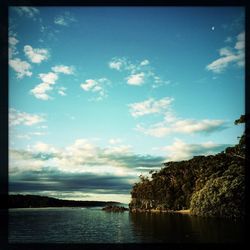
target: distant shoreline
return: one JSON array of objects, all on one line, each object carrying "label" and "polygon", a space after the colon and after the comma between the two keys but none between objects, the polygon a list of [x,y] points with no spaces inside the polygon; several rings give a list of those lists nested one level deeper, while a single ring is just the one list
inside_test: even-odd
[{"label": "distant shoreline", "polygon": [[9,195],[8,198],[8,208],[45,208],[66,207],[84,207],[82,208],[89,207],[103,207],[109,205],[121,204],[122,203],[111,201],[86,201],[66,200],[58,199],[50,197],[45,196],[31,195],[23,195],[17,194],[19,195]]}]

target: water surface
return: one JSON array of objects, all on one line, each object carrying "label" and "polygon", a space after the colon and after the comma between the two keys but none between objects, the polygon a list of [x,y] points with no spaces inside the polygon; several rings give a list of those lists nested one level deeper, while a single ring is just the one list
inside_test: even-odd
[{"label": "water surface", "polygon": [[140,213],[132,214],[128,212],[120,213],[112,213],[103,211],[99,208],[28,208],[24,209],[9,209],[9,242],[12,243],[159,243],[186,243],[190,242],[205,243],[240,243],[243,239],[243,224],[242,222],[225,219],[205,218],[180,214]]}]

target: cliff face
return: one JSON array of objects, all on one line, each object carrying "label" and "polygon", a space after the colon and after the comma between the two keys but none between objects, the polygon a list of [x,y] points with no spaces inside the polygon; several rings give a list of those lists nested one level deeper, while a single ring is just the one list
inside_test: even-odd
[{"label": "cliff face", "polygon": [[149,178],[140,175],[140,181],[135,183],[131,192],[132,199],[129,205],[131,211],[141,210],[146,211],[151,209],[164,210],[173,210],[190,209],[191,213],[195,215],[225,217],[243,217],[245,214],[245,167],[246,163],[245,156],[246,136],[245,132],[238,144],[233,147],[228,148],[219,154],[207,156],[198,156],[186,161],[164,163],[165,167],[157,172],[153,172]]}]

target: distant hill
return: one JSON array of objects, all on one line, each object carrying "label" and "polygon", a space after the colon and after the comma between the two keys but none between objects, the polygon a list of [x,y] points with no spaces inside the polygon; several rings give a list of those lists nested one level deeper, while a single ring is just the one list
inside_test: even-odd
[{"label": "distant hill", "polygon": [[97,201],[84,201],[64,200],[58,199],[44,196],[32,195],[23,195],[17,194],[19,195],[9,195],[8,198],[8,207],[11,208],[26,208],[53,207],[100,207],[98,206],[103,207],[109,205],[117,204],[121,204],[119,202],[115,202],[109,201],[111,202]]}]

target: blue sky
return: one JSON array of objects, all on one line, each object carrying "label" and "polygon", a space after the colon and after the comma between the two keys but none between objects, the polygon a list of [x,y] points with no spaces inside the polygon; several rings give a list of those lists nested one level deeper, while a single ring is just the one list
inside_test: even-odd
[{"label": "blue sky", "polygon": [[138,175],[147,173],[152,169],[159,169],[163,162],[189,159],[193,156],[213,154],[224,150],[227,146],[236,144],[243,131],[243,126],[236,126],[232,123],[244,113],[244,99],[245,81],[244,77],[245,43],[244,9],[239,7],[68,7],[9,7],[9,74],[10,164],[9,168],[10,184],[10,193],[31,193],[69,199],[102,200],[113,200],[129,202],[130,198],[129,192],[134,182],[138,180]]}]

